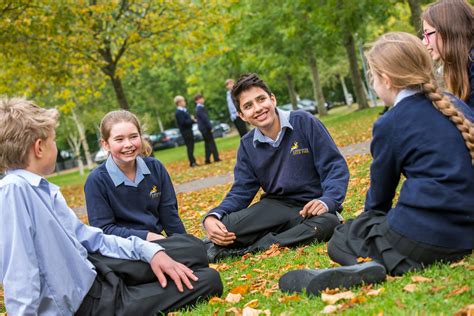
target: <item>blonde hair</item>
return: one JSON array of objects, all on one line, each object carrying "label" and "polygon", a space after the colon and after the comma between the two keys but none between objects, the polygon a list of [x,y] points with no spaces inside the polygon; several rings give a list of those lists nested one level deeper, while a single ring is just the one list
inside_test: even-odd
[{"label": "blonde hair", "polygon": [[31,101],[24,98],[2,98],[0,101],[0,173],[10,169],[26,168],[29,164],[28,157],[28,153],[32,145],[39,139],[45,140],[54,130],[58,124],[59,112],[55,109],[48,109],[39,107]]},{"label": "blonde hair", "polygon": [[174,102],[177,106],[180,101],[185,101],[185,98],[182,96],[178,95],[174,97]]},{"label": "blonde hair", "polygon": [[473,35],[474,19],[473,8],[470,4],[463,0],[443,0],[429,5],[422,14],[421,18],[436,29],[437,36],[441,36],[442,44],[442,48],[439,52],[442,61],[444,82],[447,89],[459,98],[468,102],[471,88],[469,81],[468,71],[470,63],[470,52],[473,47],[474,36]]},{"label": "blonde hair", "polygon": [[473,123],[466,119],[463,113],[454,106],[449,97],[443,94],[437,85],[434,78],[432,61],[426,49],[418,38],[410,34],[401,32],[396,32],[383,35],[373,44],[371,49],[366,54],[370,70],[380,77],[383,74],[390,78],[393,88],[398,89],[412,88],[422,90],[427,98],[432,101],[433,106],[453,122],[462,135],[471,157],[472,162],[474,165],[474,127]]},{"label": "blonde hair", "polygon": [[108,141],[113,124],[114,125],[118,123],[125,122],[132,123],[137,129],[141,139],[142,145],[141,156],[150,156],[152,152],[151,145],[143,138],[142,134],[142,130],[138,118],[132,113],[128,111],[124,110],[117,110],[107,113],[102,119],[100,125],[100,129],[101,137],[103,141]]}]

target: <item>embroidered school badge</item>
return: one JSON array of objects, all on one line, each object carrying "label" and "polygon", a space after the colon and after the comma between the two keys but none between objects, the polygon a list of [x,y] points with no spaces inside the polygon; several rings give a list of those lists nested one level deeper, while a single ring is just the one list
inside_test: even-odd
[{"label": "embroidered school badge", "polygon": [[150,193],[150,198],[153,199],[159,198],[161,196],[161,192],[159,192],[156,185],[154,185],[151,190]]},{"label": "embroidered school badge", "polygon": [[299,143],[295,141],[292,146],[290,150],[290,154],[295,155],[307,154],[309,153],[309,149],[307,148],[299,148]]}]

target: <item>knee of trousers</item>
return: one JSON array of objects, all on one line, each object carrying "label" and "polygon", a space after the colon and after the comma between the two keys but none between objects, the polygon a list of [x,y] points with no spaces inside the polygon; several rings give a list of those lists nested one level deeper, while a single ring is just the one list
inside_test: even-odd
[{"label": "knee of trousers", "polygon": [[304,223],[317,231],[317,238],[319,241],[323,241],[327,242],[332,237],[335,227],[340,224],[339,220],[335,214],[329,213],[325,213],[318,216],[314,216],[309,218],[304,221]]},{"label": "knee of trousers", "polygon": [[223,285],[220,276],[219,272],[211,268],[204,268],[199,271],[199,281],[203,287],[205,287],[204,293],[205,292],[204,296],[221,296],[223,292]]},{"label": "knee of trousers", "polygon": [[198,238],[192,235],[188,234],[176,234],[172,237],[180,240],[180,247],[187,252],[190,256],[194,257],[194,261],[203,267],[208,267],[208,262],[207,253],[204,242]]}]

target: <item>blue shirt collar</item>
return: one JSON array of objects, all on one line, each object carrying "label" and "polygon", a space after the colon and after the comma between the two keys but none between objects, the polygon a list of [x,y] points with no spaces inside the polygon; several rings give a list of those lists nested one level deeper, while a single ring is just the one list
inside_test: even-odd
[{"label": "blue shirt collar", "polygon": [[202,104],[198,103],[197,102],[196,107],[202,107],[203,109],[204,105]]},{"label": "blue shirt collar", "polygon": [[106,163],[106,167],[107,171],[116,187],[123,183],[125,185],[130,186],[137,187],[139,183],[143,180],[145,175],[147,175],[151,173],[149,169],[143,159],[139,155],[136,159],[136,175],[134,183],[128,178],[125,175],[119,168],[116,164],[111,155],[108,156]]},{"label": "blue shirt collar", "polygon": [[393,106],[394,107],[401,101],[405,98],[406,98],[420,92],[419,90],[415,89],[402,89],[397,95],[395,99]]},{"label": "blue shirt collar", "polygon": [[185,107],[181,107],[179,106],[178,105],[177,110],[185,112],[187,112],[187,109]]},{"label": "blue shirt collar", "polygon": [[10,174],[11,174],[19,176],[27,181],[31,186],[41,188],[44,190],[48,191],[48,193],[54,197],[58,192],[59,192],[60,188],[54,184],[53,184],[48,181],[43,177],[37,174],[24,169],[16,169],[12,170],[9,170],[5,173]]},{"label": "blue shirt collar", "polygon": [[291,111],[284,111],[277,108],[277,112],[280,122],[280,130],[275,140],[273,140],[269,137],[265,136],[257,127],[254,132],[253,143],[255,148],[258,142],[271,144],[274,147],[278,147],[282,139],[287,128],[292,129],[294,128],[289,121],[289,116],[290,118]]}]

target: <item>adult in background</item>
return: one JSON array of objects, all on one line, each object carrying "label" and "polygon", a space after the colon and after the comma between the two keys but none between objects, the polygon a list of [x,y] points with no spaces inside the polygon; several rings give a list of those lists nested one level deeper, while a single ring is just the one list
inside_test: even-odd
[{"label": "adult in background", "polygon": [[183,137],[187,150],[188,159],[191,167],[199,166],[198,165],[194,156],[194,137],[192,127],[195,122],[194,118],[187,112],[186,106],[186,102],[183,96],[178,95],[173,99],[177,107],[175,114],[177,125]]},{"label": "adult in background", "polygon": [[233,79],[228,79],[224,82],[227,90],[226,95],[227,104],[230,115],[231,121],[233,122],[237,129],[239,133],[240,137],[243,137],[248,131],[246,124],[239,116],[235,106],[232,98],[231,91],[234,85],[234,83]]},{"label": "adult in background", "polygon": [[202,134],[205,146],[205,164],[211,164],[210,158],[212,153],[215,163],[222,160],[219,157],[218,151],[214,139],[212,132],[212,125],[209,118],[208,114],[204,106],[205,99],[201,94],[197,94],[194,99],[196,103],[196,116],[197,120],[198,128],[201,133]]}]

